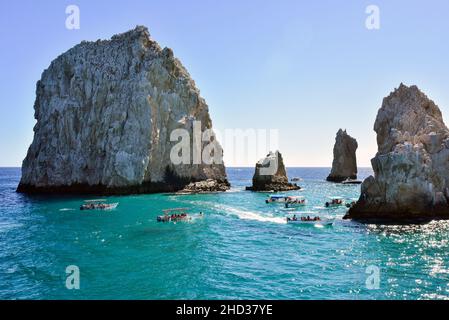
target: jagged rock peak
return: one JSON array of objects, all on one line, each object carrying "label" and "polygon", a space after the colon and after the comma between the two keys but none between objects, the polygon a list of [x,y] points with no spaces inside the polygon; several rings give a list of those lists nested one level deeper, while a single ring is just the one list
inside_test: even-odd
[{"label": "jagged rock peak", "polygon": [[362,184],[361,197],[354,207],[350,209],[346,217],[357,219],[390,219],[395,220],[449,218],[449,131],[443,121],[441,112],[437,105],[415,86],[407,86],[402,84],[384,100],[376,119],[374,129],[377,134],[378,152],[371,162],[375,175],[367,178]]},{"label": "jagged rock peak", "polygon": [[357,141],[348,134],[347,134],[346,130],[339,129],[336,136],[335,143],[333,150],[333,160],[331,172],[327,178],[328,181],[337,182],[341,182],[347,179],[357,179],[357,172],[356,151],[358,147]]}]

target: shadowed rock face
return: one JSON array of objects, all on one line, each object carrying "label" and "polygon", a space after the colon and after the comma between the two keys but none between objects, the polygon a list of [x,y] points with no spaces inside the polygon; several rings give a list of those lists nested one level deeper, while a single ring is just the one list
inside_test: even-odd
[{"label": "shadowed rock face", "polygon": [[253,177],[253,185],[250,187],[245,188],[251,191],[282,191],[297,190],[301,188],[295,184],[288,183],[288,179],[282,156],[277,150],[275,153],[270,152],[267,157],[261,160],[256,164],[255,173]]},{"label": "shadowed rock face", "polygon": [[200,121],[202,130],[211,129],[212,125],[207,106],[187,71],[169,48],[163,49],[149,37],[148,30],[143,26],[115,36],[109,41],[83,42],[56,58],[43,73],[36,90],[34,139],[23,162],[21,183],[18,188],[18,192],[141,193],[179,190],[191,182],[212,179],[227,183],[224,164],[186,164],[174,165],[170,159],[171,148],[180,141],[170,141],[170,134],[176,129],[188,129],[191,140],[194,121]]},{"label": "shadowed rock face", "polygon": [[346,218],[361,219],[391,219],[395,220],[449,218],[449,131],[443,122],[442,115],[437,105],[415,86],[408,87],[402,84],[384,100],[383,104],[378,113],[374,128],[377,134],[378,152],[372,160],[374,175],[369,177],[363,182],[360,199],[349,211]]},{"label": "shadowed rock face", "polygon": [[357,140],[348,135],[346,131],[341,129],[337,133],[333,153],[334,158],[333,161],[331,172],[327,178],[327,181],[337,182],[341,182],[347,179],[357,179],[357,174],[356,151],[358,147]]}]

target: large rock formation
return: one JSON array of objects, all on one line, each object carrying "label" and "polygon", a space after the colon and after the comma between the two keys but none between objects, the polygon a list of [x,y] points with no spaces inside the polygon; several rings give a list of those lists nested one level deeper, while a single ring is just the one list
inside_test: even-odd
[{"label": "large rock formation", "polygon": [[274,153],[270,152],[267,157],[261,160],[256,164],[255,173],[252,180],[253,183],[251,187],[247,187],[246,190],[257,191],[273,191],[277,192],[282,191],[297,190],[301,188],[295,184],[289,184],[286,171],[283,161],[282,155],[277,151]]},{"label": "large rock formation", "polygon": [[443,122],[442,115],[436,104],[432,101],[415,86],[408,87],[402,84],[384,100],[383,104],[378,113],[374,128],[377,134],[378,152],[372,160],[374,175],[363,181],[360,199],[349,211],[346,218],[363,219],[388,219],[401,220],[426,218],[449,218],[449,131]]},{"label": "large rock formation", "polygon": [[331,172],[327,178],[327,181],[337,182],[341,182],[347,179],[357,179],[357,174],[356,151],[358,147],[357,140],[348,135],[346,131],[341,129],[337,132],[335,143],[333,150],[333,154],[334,158],[333,160]]},{"label": "large rock formation", "polygon": [[[36,90],[34,139],[23,162],[21,183],[18,188],[18,192],[138,193],[180,190],[190,182],[211,179],[227,183],[224,165],[219,161],[209,165],[192,160],[193,154],[187,155],[190,160],[177,165],[171,160],[170,153],[179,140],[171,141],[170,135],[177,129],[186,129],[189,134],[186,138],[193,142],[192,132],[195,125],[202,131],[212,128],[208,107],[187,71],[169,48],[162,48],[150,38],[147,28],[139,26],[128,32],[114,36],[109,41],[83,42],[56,58],[43,73]],[[218,151],[215,155],[221,159],[222,152],[218,142],[214,141]],[[199,145],[203,147],[210,144],[202,140],[200,135]]]}]

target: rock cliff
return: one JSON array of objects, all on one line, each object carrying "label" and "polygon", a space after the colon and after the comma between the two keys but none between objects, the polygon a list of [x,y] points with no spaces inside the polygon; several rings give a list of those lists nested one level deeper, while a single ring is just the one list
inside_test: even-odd
[{"label": "rock cliff", "polygon": [[363,182],[360,199],[349,211],[345,218],[362,219],[390,219],[397,220],[420,219],[449,218],[449,131],[443,121],[441,112],[436,104],[415,86],[401,86],[385,98],[377,116],[374,127],[377,136],[378,152],[372,160],[374,175],[369,177]]},{"label": "rock cliff", "polygon": [[[82,42],[55,59],[43,73],[36,89],[34,138],[22,166],[22,176],[18,192],[119,193],[141,193],[179,190],[191,182],[212,179],[227,184],[224,164],[219,161],[209,164],[192,160],[193,154],[186,155],[189,160],[179,164],[173,163],[170,156],[172,149],[179,141],[179,137],[170,138],[175,129],[185,129],[189,133],[188,138],[192,143],[195,124],[204,132],[212,128],[208,107],[187,71],[169,48],[162,48],[150,38],[148,30],[139,25],[133,30],[114,36],[109,40],[92,42]],[[218,142],[214,140],[216,157],[221,158],[222,152]],[[205,147],[210,144],[200,138],[200,146]]]},{"label": "rock cliff", "polygon": [[331,172],[327,178],[327,181],[337,182],[341,182],[347,179],[357,179],[357,174],[356,151],[358,147],[357,140],[348,135],[346,131],[341,129],[337,133],[333,153],[333,160]]},{"label": "rock cliff", "polygon": [[253,191],[273,191],[277,192],[282,191],[297,190],[301,188],[295,184],[289,183],[288,180],[286,171],[281,153],[277,151],[274,153],[270,152],[267,157],[261,160],[256,164],[255,173],[252,180],[252,186],[245,189]]}]

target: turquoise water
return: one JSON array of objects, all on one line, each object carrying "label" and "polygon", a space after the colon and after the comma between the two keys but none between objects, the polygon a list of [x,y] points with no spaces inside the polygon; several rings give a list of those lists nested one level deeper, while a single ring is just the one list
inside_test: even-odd
[{"label": "turquoise water", "polygon": [[[349,198],[358,197],[360,186],[341,186],[323,181],[330,169],[320,168],[288,168],[290,177],[298,176],[303,179],[300,183],[304,190],[290,193],[306,196],[308,206],[300,210],[314,211],[338,218],[333,227],[285,225],[286,212],[281,206],[264,204],[266,194],[243,191],[244,186],[249,185],[253,170],[232,168],[227,171],[233,187],[231,191],[223,194],[176,196],[163,194],[109,197],[109,202],[120,202],[117,210],[97,212],[78,211],[84,197],[51,198],[29,197],[14,192],[20,177],[20,169],[0,169],[0,298],[7,299],[200,299],[449,299],[449,223],[445,221],[409,226],[368,226],[340,219],[346,209],[327,210],[322,207],[327,196],[340,195]],[[191,223],[161,224],[155,221],[163,208],[189,207],[195,218]],[[66,275],[65,270],[68,265],[77,265],[80,270],[80,290],[68,290],[65,286]],[[380,268],[379,289],[367,289],[365,268],[372,265]],[[370,174],[370,169],[359,169],[362,178]],[[206,214],[203,219],[194,216],[201,210]]]}]

